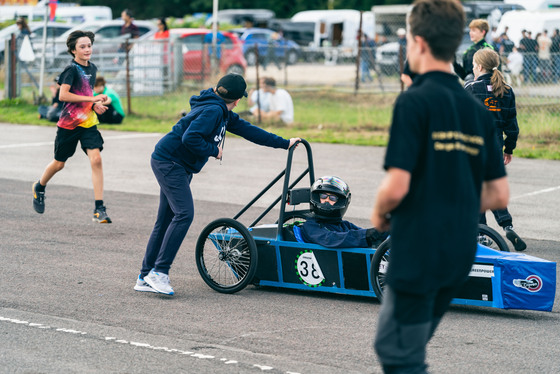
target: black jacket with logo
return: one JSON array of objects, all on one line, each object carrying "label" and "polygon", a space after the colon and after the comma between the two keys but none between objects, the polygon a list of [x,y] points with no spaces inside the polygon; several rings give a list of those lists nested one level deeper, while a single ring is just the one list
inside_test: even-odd
[{"label": "black jacket with logo", "polygon": [[497,128],[497,135],[499,139],[499,143],[502,147],[505,154],[512,154],[517,142],[519,130],[516,114],[516,110],[515,95],[511,87],[507,85],[508,89],[501,98],[495,97],[492,91],[492,85],[490,81],[492,73],[480,75],[475,81],[467,81],[465,84],[465,89],[475,96],[474,97],[481,101],[485,108],[493,114]]}]

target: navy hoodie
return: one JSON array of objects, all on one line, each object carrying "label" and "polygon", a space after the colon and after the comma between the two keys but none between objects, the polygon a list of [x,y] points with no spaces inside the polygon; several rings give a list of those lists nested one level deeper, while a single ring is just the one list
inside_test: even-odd
[{"label": "navy hoodie", "polygon": [[187,172],[195,174],[200,171],[211,156],[216,157],[219,151],[218,146],[223,143],[226,130],[259,145],[277,148],[288,149],[290,141],[257,127],[242,119],[235,113],[228,110],[225,101],[216,94],[212,89],[202,90],[199,96],[193,95],[190,100],[191,111],[174,125],[171,131],[162,138],[156,145],[151,157],[160,161],[173,161],[183,166]]}]

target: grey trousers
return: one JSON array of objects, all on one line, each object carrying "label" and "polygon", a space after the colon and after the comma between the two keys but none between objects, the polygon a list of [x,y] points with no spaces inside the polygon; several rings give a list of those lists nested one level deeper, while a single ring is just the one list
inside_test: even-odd
[{"label": "grey trousers", "polygon": [[441,289],[425,295],[419,295],[400,292],[387,287],[379,316],[378,327],[374,342],[374,348],[386,374],[422,374],[427,373],[426,354],[426,346],[438,326],[454,295],[456,288]]}]

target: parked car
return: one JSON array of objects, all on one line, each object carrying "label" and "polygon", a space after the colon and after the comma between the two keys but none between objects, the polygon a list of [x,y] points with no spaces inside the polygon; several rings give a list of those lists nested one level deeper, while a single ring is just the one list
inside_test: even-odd
[{"label": "parked car", "polygon": [[[90,31],[94,33],[95,37],[93,61],[98,65],[112,61],[120,46],[131,35],[120,35],[121,28],[123,24],[123,20],[113,20],[109,21],[93,21],[75,26],[60,36],[57,40],[56,52],[54,54],[54,60],[51,56],[55,66],[59,67],[63,67],[67,65],[72,57],[67,53],[66,40],[69,34],[76,30]],[[142,40],[150,38],[157,30],[157,26],[152,21],[136,21],[135,19],[134,24],[138,27],[140,37],[136,40]],[[47,50],[47,57],[49,52]]]},{"label": "parked car", "polygon": [[[73,27],[75,25],[53,22],[47,22],[47,39],[51,44],[54,38],[55,39]],[[44,22],[32,22],[28,25],[31,31],[30,38],[31,42],[35,49],[42,47],[42,42],[44,27]],[[0,30],[0,64],[4,64],[4,57],[5,43],[14,33],[18,34],[19,30],[16,24],[14,24]]]},{"label": "parked car", "polygon": [[[243,25],[245,21],[250,20],[253,22],[253,26],[258,27],[267,27],[268,22],[275,17],[275,12],[267,9],[227,9],[223,10],[219,10],[217,14],[217,19],[220,24]],[[210,16],[205,23],[208,28],[213,24],[213,16]]]},{"label": "parked car", "polygon": [[[202,53],[209,47],[204,45],[204,40],[207,34],[211,33],[211,30],[205,29],[183,28],[178,28],[174,29],[170,29],[170,34],[177,37],[182,46],[183,60],[183,70],[185,78],[201,80],[208,77],[211,72],[211,61],[208,53]],[[228,32],[221,32],[225,39],[220,43],[221,53],[221,57],[219,62],[220,72],[224,74],[233,73],[244,75],[247,67],[247,62],[244,57],[241,43],[235,34]]]},{"label": "parked car", "polygon": [[274,42],[274,54],[276,58],[289,64],[295,64],[298,60],[301,53],[301,49],[299,45],[293,41],[282,37],[273,30],[262,28],[237,28],[230,31],[239,36],[243,46],[243,53],[249,66],[256,65],[257,48],[258,49],[259,61],[263,61],[267,54],[269,43],[275,33],[277,34],[277,39]]},{"label": "parked car", "polygon": [[[399,52],[399,42],[390,42],[377,47],[375,56],[377,66],[382,74],[389,75],[400,73]],[[457,60],[462,64],[462,56],[465,50],[472,44],[469,33],[468,27],[464,34],[463,39],[457,50],[456,55]],[[402,57],[406,60],[406,56]]]}]

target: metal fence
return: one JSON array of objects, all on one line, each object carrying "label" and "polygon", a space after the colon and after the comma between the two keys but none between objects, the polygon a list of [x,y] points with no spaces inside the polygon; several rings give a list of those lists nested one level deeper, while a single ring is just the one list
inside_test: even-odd
[{"label": "metal fence", "polygon": [[[352,95],[360,93],[398,93],[404,88],[399,78],[405,54],[403,44],[393,35],[387,40],[397,40],[384,44],[385,38],[358,41],[352,46],[294,47],[270,53],[266,50],[252,50],[232,45],[223,45],[217,58],[203,42],[187,43],[182,39],[129,41],[124,43],[95,42],[92,60],[99,68],[98,75],[103,75],[110,86],[124,98],[135,96],[158,96],[185,87],[201,89],[214,85],[220,75],[231,72],[244,74],[250,87],[254,87],[259,77],[268,76],[276,79],[278,85],[288,87],[292,90],[337,90]],[[511,63],[512,53],[502,52],[502,68],[505,78],[512,86],[516,94],[518,105],[518,113],[529,115],[539,112],[555,113],[560,109],[560,84],[560,53],[552,53],[549,59],[540,58],[538,53],[521,53],[522,65]],[[19,44],[12,49],[8,41],[3,67],[6,80],[4,97],[18,97],[24,87],[34,87],[35,92],[39,84],[42,47],[34,45],[36,59],[32,62],[18,61]],[[47,87],[71,59],[63,43],[49,41],[45,50],[45,66],[43,87]],[[123,100],[124,104],[130,106],[130,100]],[[141,112],[141,108],[135,108],[135,112]],[[13,60],[11,53],[17,54]]]}]

